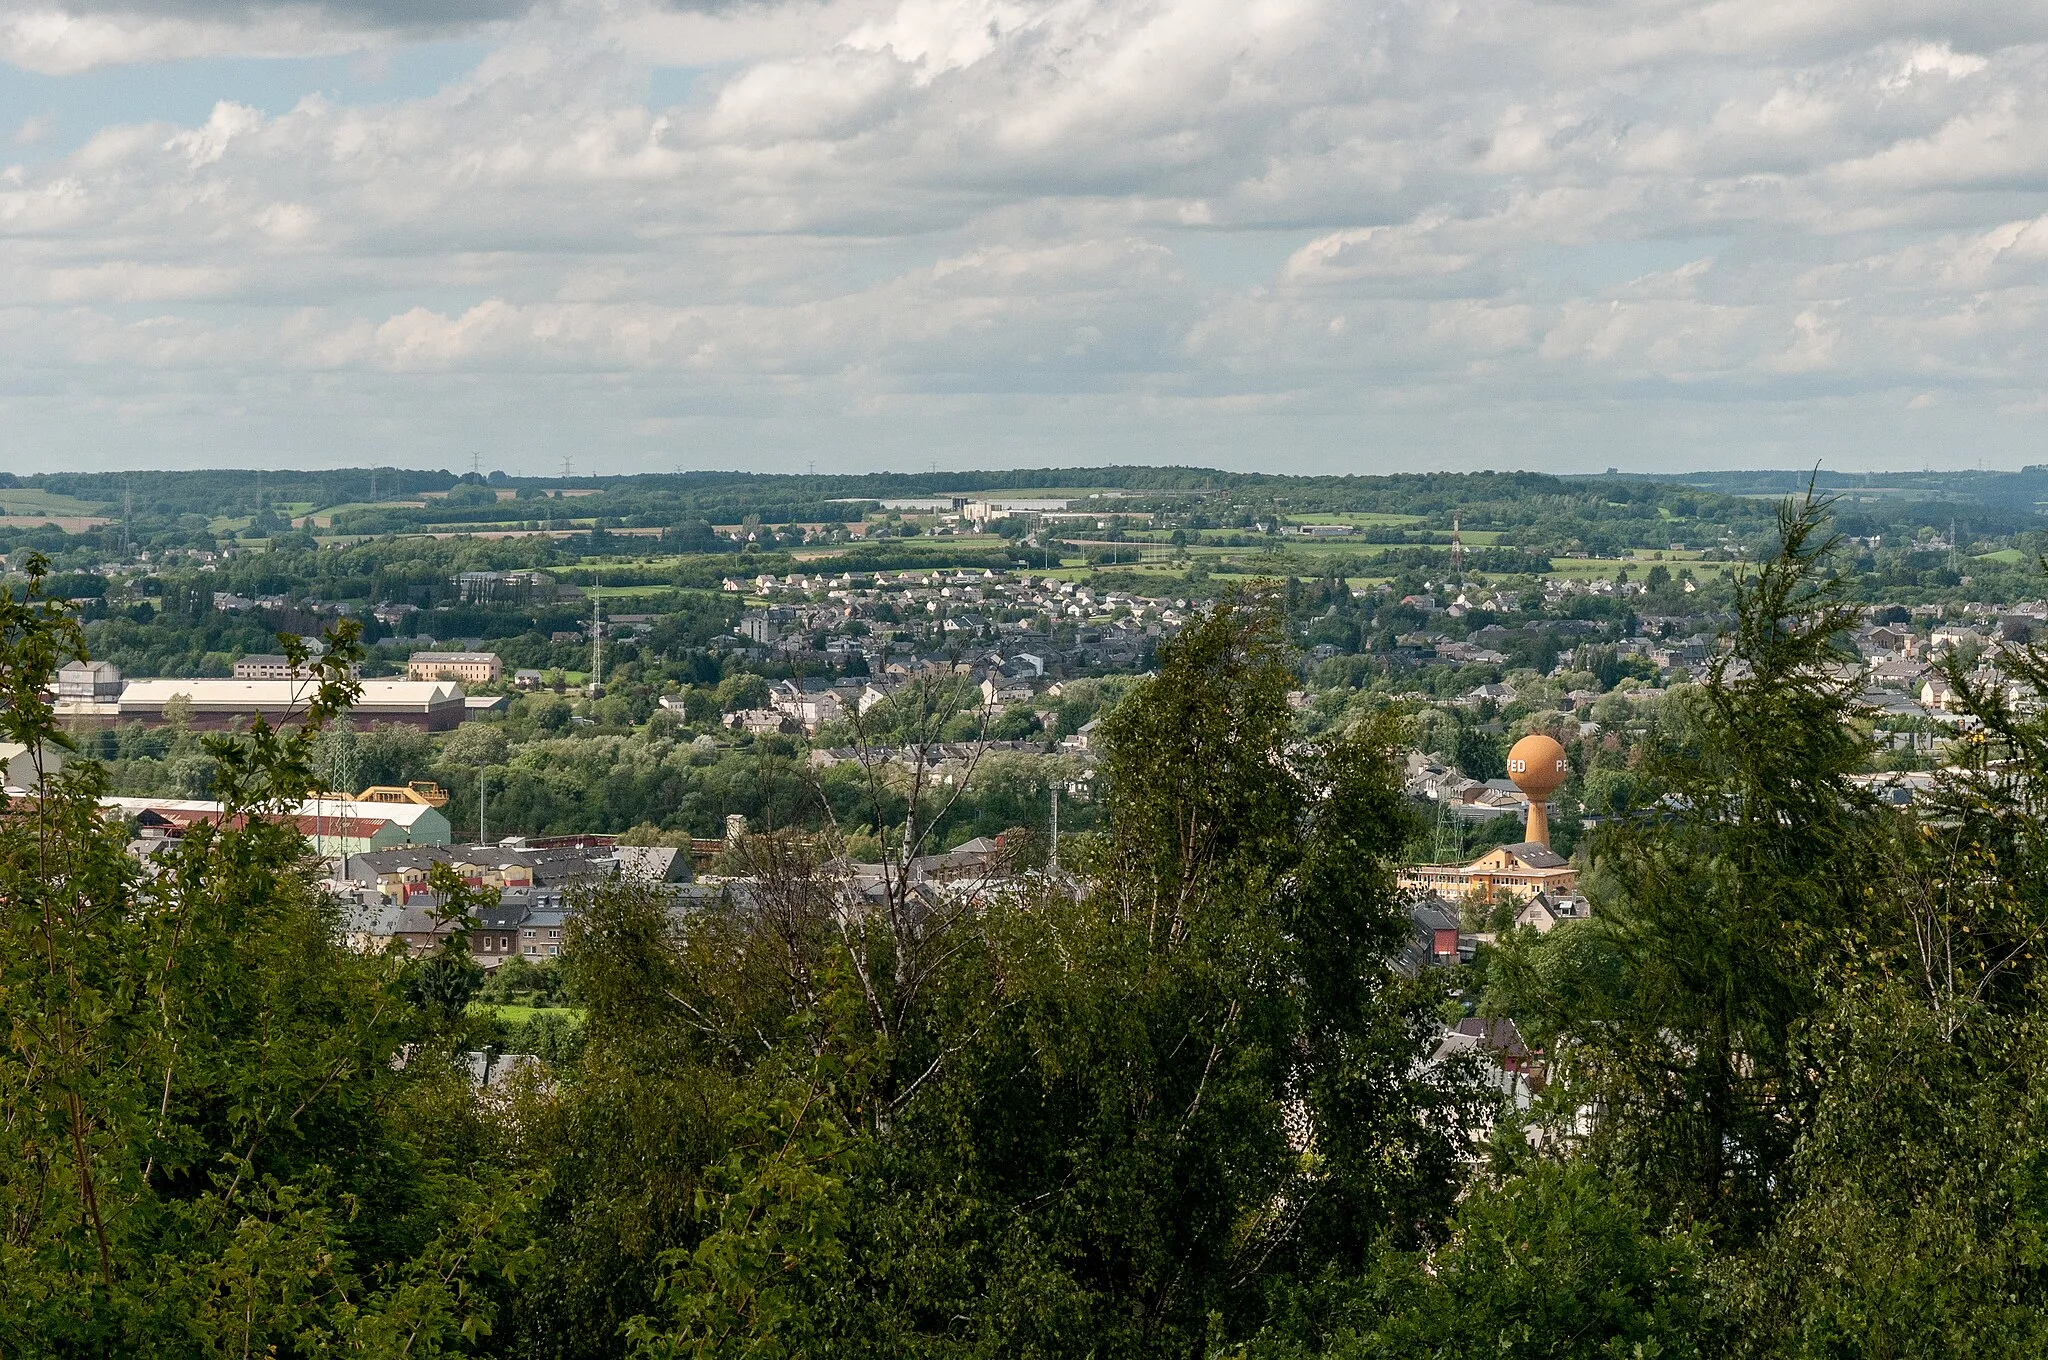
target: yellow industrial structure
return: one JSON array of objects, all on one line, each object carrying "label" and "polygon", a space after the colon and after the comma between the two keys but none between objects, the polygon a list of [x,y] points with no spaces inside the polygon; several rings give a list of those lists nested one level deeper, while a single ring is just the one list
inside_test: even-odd
[{"label": "yellow industrial structure", "polygon": [[1524,842],[1498,847],[1468,865],[1438,864],[1409,866],[1397,879],[1400,887],[1460,899],[1472,896],[1491,903],[1499,896],[1525,900],[1539,893],[1563,898],[1577,893],[1576,871],[1551,850],[1546,804],[1570,775],[1566,750],[1551,737],[1539,733],[1525,736],[1512,747],[1507,760],[1508,777],[1529,801]]},{"label": "yellow industrial structure", "polygon": [[1568,759],[1562,745],[1548,735],[1533,733],[1522,738],[1512,747],[1507,760],[1507,776],[1529,800],[1524,842],[1548,850],[1550,846],[1546,804],[1569,775]]},{"label": "yellow industrial structure", "polygon": [[369,803],[388,803],[410,804],[440,808],[449,802],[448,794],[438,784],[431,781],[413,781],[403,786],[373,786],[361,792],[354,801]]}]

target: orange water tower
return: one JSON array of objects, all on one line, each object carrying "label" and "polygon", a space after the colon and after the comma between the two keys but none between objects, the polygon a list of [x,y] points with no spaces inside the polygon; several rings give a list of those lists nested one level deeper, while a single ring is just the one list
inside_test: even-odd
[{"label": "orange water tower", "polygon": [[1528,798],[1528,810],[1525,840],[1548,848],[1550,844],[1546,806],[1549,799],[1565,781],[1569,773],[1568,759],[1563,747],[1551,737],[1538,733],[1526,736],[1517,742],[1510,751],[1507,762],[1508,777]]}]

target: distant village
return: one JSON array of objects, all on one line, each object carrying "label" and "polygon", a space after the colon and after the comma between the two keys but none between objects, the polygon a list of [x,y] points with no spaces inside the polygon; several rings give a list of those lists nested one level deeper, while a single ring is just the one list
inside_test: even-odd
[{"label": "distant village", "polygon": [[[828,658],[831,668],[770,683],[765,702],[717,715],[733,736],[780,737],[805,745],[815,770],[853,761],[964,779],[990,753],[1067,757],[1083,772],[1092,761],[1093,722],[1067,734],[1002,740],[989,735],[898,749],[847,740],[859,719],[919,676],[964,680],[987,715],[1056,702],[1075,677],[1135,672],[1203,606],[1187,597],[1097,590],[1061,578],[983,571],[775,576],[723,582],[749,602],[713,650],[753,661]],[[661,887],[679,912],[756,888],[728,857],[748,827],[733,817],[724,836],[675,847],[620,845],[617,834],[517,835],[465,845],[441,811],[447,794],[431,784],[326,793],[287,811],[322,864],[325,886],[344,907],[348,942],[359,950],[433,950],[453,928],[427,878],[437,863],[497,898],[467,937],[481,966],[554,958],[581,893],[606,876],[630,875]],[[1462,828],[1510,819],[1526,833],[1470,858],[1411,863],[1400,875],[1414,931],[1403,961],[1412,970],[1460,966],[1493,936],[1487,920],[1543,931],[1590,913],[1573,863],[1553,850],[1541,810],[1554,784],[1530,788],[1524,746],[1547,742],[1544,760],[1564,760],[1550,736],[1529,736],[1514,748],[1507,777],[1475,778],[1444,757],[1417,750],[1406,758],[1406,790],[1425,819]],[[1960,723],[1941,662],[1961,655],[1978,685],[2010,686],[2000,659],[2048,625],[2048,602],[1870,607],[1838,675],[1857,686],[1882,744],[1925,755],[1927,767],[1864,776],[1887,799],[1904,803],[1930,784],[1935,756]],[[278,654],[246,654],[225,678],[127,678],[108,662],[72,663],[61,672],[52,700],[73,730],[136,724],[233,731],[257,718],[286,722],[305,704],[312,671]],[[435,734],[500,717],[513,695],[565,686],[536,668],[509,669],[488,650],[420,650],[407,656],[405,677],[364,679],[353,721],[404,724]],[[1656,677],[1630,694],[1701,680],[1723,654],[1723,616],[1640,614],[1633,634],[1614,638],[1598,621],[1544,618],[1540,627],[1602,646]],[[837,862],[825,870],[846,893],[969,896],[1001,891],[1022,872],[994,837],[915,858],[904,866]],[[1504,676],[1459,693],[1396,692],[1395,699],[1470,714],[1507,714],[1531,700],[1555,710],[1534,720],[1567,739],[1597,738],[1600,688],[1557,689],[1575,666],[1568,654],[1534,684]],[[1396,667],[1503,667],[1526,625],[1493,622],[1455,637],[1427,626],[1400,633],[1386,660]],[[217,801],[116,796],[107,805],[132,828],[134,854],[145,863],[196,823],[224,815]],[[1475,586],[1410,593],[1391,602],[1426,619],[1514,615],[1527,603]],[[1554,614],[1573,597],[1628,593],[1629,582],[1544,583],[1541,607]],[[1490,1023],[1445,1041],[1522,1052],[1520,1035]],[[614,616],[578,636],[628,636],[646,620]],[[464,582],[466,590],[534,589],[544,582]],[[9,783],[23,782],[22,751],[9,754]],[[1305,712],[1318,700],[1308,683],[1294,698]],[[1305,665],[1328,659],[1329,648],[1309,647]],[[659,706],[683,711],[683,698],[664,695]]]},{"label": "distant village", "polygon": [[[1203,605],[1187,596],[1103,590],[1035,573],[954,570],[726,578],[722,589],[749,602],[713,649],[749,660],[824,660],[830,668],[769,684],[765,704],[718,715],[732,733],[810,740],[839,731],[919,676],[957,676],[972,683],[987,714],[1053,702],[1076,676],[1136,673]],[[673,886],[681,902],[705,892],[724,842],[695,842],[690,850],[625,849],[606,833],[461,847],[428,792],[389,789],[314,801],[292,814],[330,870],[330,887],[353,907],[351,937],[377,949],[395,938],[421,949],[435,942],[423,877],[429,862],[450,862],[473,884],[501,891],[504,926],[474,936],[484,967],[522,953],[543,958],[578,885],[605,873],[638,873]],[[1390,602],[1451,627],[1400,632],[1384,660],[1395,667],[1503,668],[1515,643],[1533,627],[1605,646],[1621,660],[1641,660],[1663,686],[1701,680],[1723,650],[1717,614],[1639,614],[1632,634],[1613,638],[1601,622],[1557,617],[1574,599],[1645,593],[1639,582],[1543,582],[1539,602],[1482,586],[1433,586]],[[2048,601],[2006,605],[1871,606],[1840,671],[1855,683],[1885,745],[1931,755],[1959,723],[1941,662],[1960,652],[1978,684],[2005,685],[2000,658],[2048,625]],[[73,729],[178,723],[199,729],[239,729],[257,718],[286,722],[305,702],[311,671],[274,653],[251,653],[225,678],[125,678],[110,662],[71,665],[58,676],[54,708]],[[1535,834],[1464,863],[1414,864],[1400,882],[1415,899],[1418,968],[1458,964],[1482,938],[1459,903],[1517,899],[1516,922],[1543,930],[1586,913],[1573,867]],[[564,684],[533,667],[509,671],[495,651],[423,649],[409,655],[404,678],[363,679],[353,721],[410,725],[435,734],[502,715],[511,695]],[[1407,791],[1427,816],[1467,823],[1529,817],[1531,799],[1515,778],[1477,778],[1418,751],[1407,761]],[[991,750],[1091,760],[1092,724],[1052,739],[966,739],[915,750],[867,750],[840,738],[810,748],[814,768],[867,760],[964,772]],[[137,832],[139,853],[220,809],[196,799],[112,799]],[[1504,714],[1527,696],[1505,675],[1454,695],[1396,692],[1410,703]],[[1541,695],[1562,735],[1593,736],[1602,689],[1580,688]],[[460,592],[479,598],[554,588],[545,573],[465,573]],[[1907,769],[1868,776],[1893,801],[1909,801],[1932,775]],[[648,619],[617,613],[577,637],[631,637]],[[979,876],[997,880],[1005,859],[994,845],[966,850]],[[1537,606],[1541,621],[1492,623],[1450,635],[1469,613],[1508,618]],[[1550,685],[1574,672],[1570,654],[1541,679]],[[259,602],[217,595],[215,609],[254,607]],[[1304,649],[1308,666],[1334,655],[1328,644]],[[941,870],[919,863],[911,876],[922,883]],[[1316,694],[1306,685],[1297,702],[1311,708]]]},{"label": "distant village", "polygon": [[[1057,805],[1091,800],[1101,712],[1218,593],[1205,576],[1223,541],[1342,551],[1368,537],[1368,527],[1248,514],[1219,536],[1181,503],[955,496],[884,500],[856,525],[707,526],[715,541],[748,548],[943,538],[997,541],[1010,565],[782,568],[701,578],[685,629],[679,593],[647,599],[606,587],[566,566],[463,565],[402,590],[328,599],[313,579],[283,589],[215,588],[248,578],[249,551],[235,544],[157,547],[102,565],[73,604],[92,619],[171,606],[161,580],[185,572],[189,630],[202,618],[236,635],[296,633],[305,659],[257,649],[206,657],[207,674],[127,674],[111,659],[65,666],[50,697],[67,728],[82,739],[137,731],[228,732],[291,721],[306,706],[325,627],[353,616],[373,637],[349,719],[357,730],[411,729],[441,746],[473,726],[510,731],[534,702],[569,706],[562,736],[649,730],[666,722],[702,761],[738,752],[790,751],[814,779],[846,774],[967,786],[987,761],[1036,762],[1051,793],[1050,857],[1025,857],[1000,834],[953,835],[896,864],[843,856],[818,870],[851,905],[891,895],[957,904],[1060,875]],[[1602,562],[1576,546],[1557,554],[1571,570],[1473,570],[1453,511],[1442,552],[1353,582],[1339,571],[1285,582],[1301,677],[1289,699],[1307,735],[1340,729],[1356,713],[1390,706],[1417,725],[1402,775],[1422,835],[1397,876],[1412,926],[1402,965],[1413,972],[1464,967],[1503,929],[1546,931],[1590,915],[1573,844],[1604,812],[1583,797],[1589,764],[1622,762],[1658,698],[1725,665],[1731,598],[1716,568],[1748,551],[1724,532],[1707,553],[1670,540]],[[568,923],[593,885],[619,875],[645,882],[683,913],[762,890],[741,850],[755,826],[742,814],[658,844],[631,844],[621,824],[556,821],[550,835],[492,820],[485,777],[457,827],[449,790],[429,779],[328,789],[284,812],[306,838],[353,948],[428,953],[456,930],[430,880],[440,865],[494,900],[465,938],[484,969],[557,957]],[[1856,689],[1884,760],[1861,777],[1885,801],[1908,805],[1926,791],[1964,724],[1944,664],[1960,658],[1974,685],[2023,695],[2001,664],[2048,625],[2048,601],[1926,603],[1923,594],[1864,606],[1837,678]],[[106,800],[144,865],[224,808],[205,798],[128,792]],[[963,707],[943,737],[907,744],[868,731],[879,710],[911,685],[943,683]],[[1444,1051],[1487,1049],[1519,1100],[1540,1068],[1510,1024],[1469,1021],[1446,1034]],[[2,751],[10,786],[32,781],[30,753]],[[1568,760],[1581,772],[1568,789],[1529,774]],[[1956,559],[1954,532],[1911,549]],[[1433,541],[1429,532],[1374,532],[1382,542]],[[530,523],[503,533],[560,534]],[[1060,544],[1053,533],[1101,535]],[[1876,553],[1875,534],[1849,546]]]}]

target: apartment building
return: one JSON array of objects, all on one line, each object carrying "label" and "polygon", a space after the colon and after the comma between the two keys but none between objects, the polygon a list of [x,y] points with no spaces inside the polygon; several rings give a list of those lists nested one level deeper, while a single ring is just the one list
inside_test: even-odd
[{"label": "apartment building", "polygon": [[483,652],[449,652],[428,651],[412,653],[408,659],[407,678],[414,681],[452,680],[470,684],[496,683],[502,675],[502,661],[496,654]]}]

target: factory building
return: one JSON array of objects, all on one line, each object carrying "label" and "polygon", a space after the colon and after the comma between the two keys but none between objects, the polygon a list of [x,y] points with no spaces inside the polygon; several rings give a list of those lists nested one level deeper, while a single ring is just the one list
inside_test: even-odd
[{"label": "factory building", "polygon": [[[259,714],[273,726],[301,718],[313,690],[309,682],[289,679],[148,679],[129,682],[111,708],[113,721],[161,725],[182,709],[186,725],[199,730],[221,730],[249,724]],[[466,697],[459,684],[447,681],[361,680],[361,694],[348,715],[359,724],[384,722],[409,724],[431,732],[453,730],[466,716]]]},{"label": "factory building", "polygon": [[[283,815],[307,840],[314,853],[324,856],[350,856],[414,846],[446,846],[452,842],[452,829],[445,815],[434,807],[419,803],[388,803],[339,798],[315,798],[297,804]],[[135,824],[138,836],[144,841],[177,839],[196,824],[220,822],[225,810],[219,801],[138,797],[109,797],[101,800],[101,806]]]}]

